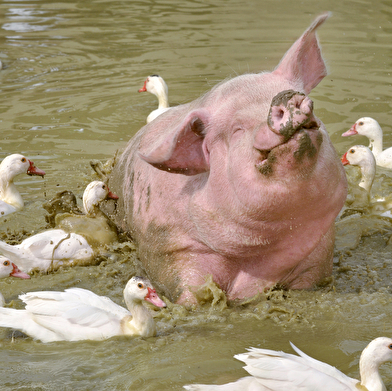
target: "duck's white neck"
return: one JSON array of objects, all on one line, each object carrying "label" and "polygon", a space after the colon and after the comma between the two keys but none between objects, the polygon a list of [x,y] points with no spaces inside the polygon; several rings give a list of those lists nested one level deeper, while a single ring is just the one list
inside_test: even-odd
[{"label": "duck's white neck", "polygon": [[378,370],[378,366],[374,364],[368,366],[364,368],[360,366],[361,381],[361,385],[365,387],[369,391],[387,391],[387,390],[382,380]]},{"label": "duck's white neck", "polygon": [[85,206],[85,211],[87,216],[90,217],[96,217],[102,213],[99,207],[99,205],[88,204],[86,205]]},{"label": "duck's white neck", "polygon": [[383,133],[381,128],[378,123],[374,123],[372,129],[372,133],[369,137],[368,135],[369,141],[369,147],[372,151],[375,157],[381,153],[383,149]]},{"label": "duck's white neck", "polygon": [[18,210],[20,210],[24,207],[24,203],[22,198],[14,183],[12,178],[6,173],[0,173],[0,199],[9,204],[13,206]]},{"label": "duck's white neck", "polygon": [[91,217],[106,216],[100,209],[100,205],[103,200],[103,198],[102,197],[98,197],[95,193],[89,192],[86,196],[85,192],[83,199],[83,207],[85,212],[88,217]]},{"label": "duck's white neck", "polygon": [[369,194],[374,180],[376,169],[374,164],[365,164],[360,167],[362,176],[360,183],[359,181],[359,186],[363,188],[364,188]]},{"label": "duck's white neck", "polygon": [[359,365],[361,382],[360,384],[365,387],[369,391],[387,391],[379,373],[379,365],[378,361],[372,352],[369,352],[366,348],[362,353],[360,359]]},{"label": "duck's white neck", "polygon": [[141,301],[136,301],[125,298],[125,301],[128,308],[132,315],[132,318],[127,320],[124,329],[124,334],[137,334],[146,337],[155,336],[156,332],[156,328],[154,320],[149,310],[145,307]]},{"label": "duck's white neck", "polygon": [[160,87],[156,87],[155,95],[157,96],[158,100],[158,109],[161,109],[170,107],[169,105],[168,96],[168,92],[167,87],[166,87],[163,85],[158,86]]}]

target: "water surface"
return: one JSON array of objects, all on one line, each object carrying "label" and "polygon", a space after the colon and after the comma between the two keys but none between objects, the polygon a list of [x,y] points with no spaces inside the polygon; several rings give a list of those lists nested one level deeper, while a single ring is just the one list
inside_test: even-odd
[{"label": "water surface", "polygon": [[[392,8],[391,2],[341,1],[236,1],[232,0],[204,1],[73,1],[13,0],[0,3],[0,59],[5,65],[0,74],[0,125],[2,136],[0,159],[11,153],[23,153],[48,174],[43,178],[19,176],[17,183],[26,203],[25,210],[2,220],[0,234],[8,239],[15,234],[17,239],[46,227],[43,204],[61,190],[72,190],[80,198],[86,185],[95,177],[89,163],[92,158],[105,161],[144,125],[146,117],[158,105],[155,96],[137,93],[148,74],[159,73],[169,85],[169,100],[174,105],[191,101],[225,78],[246,72],[272,70],[286,51],[319,13],[330,9],[334,15],[320,28],[319,36],[330,73],[311,94],[317,115],[325,124],[338,153],[342,154],[354,143],[368,144],[365,138],[341,138],[342,134],[361,116],[373,116],[384,129],[385,146],[392,146],[391,120]],[[43,344],[8,330],[0,330],[1,390],[180,390],[184,384],[196,382],[225,383],[245,375],[242,365],[232,357],[251,346],[290,351],[289,340],[314,357],[331,363],[349,375],[357,377],[359,353],[370,340],[381,335],[392,336],[391,245],[387,243],[392,233],[390,218],[352,219],[338,231],[333,278],[314,291],[274,291],[241,305],[227,305],[221,292],[207,289],[201,307],[191,310],[169,303],[168,308],[155,312],[158,328],[157,338],[114,338],[104,342],[56,343]],[[17,297],[20,292],[47,289],[60,290],[74,286],[84,287],[122,304],[122,289],[129,277],[140,271],[132,246],[112,248],[114,256],[94,266],[61,270],[49,275],[36,275],[30,280],[7,279],[0,281],[0,290],[13,307],[23,308]],[[389,193],[392,175],[389,170],[378,170],[376,181],[381,192]],[[381,370],[388,388],[392,391],[392,366],[387,364]],[[348,167],[348,174],[355,177],[357,171]]]}]

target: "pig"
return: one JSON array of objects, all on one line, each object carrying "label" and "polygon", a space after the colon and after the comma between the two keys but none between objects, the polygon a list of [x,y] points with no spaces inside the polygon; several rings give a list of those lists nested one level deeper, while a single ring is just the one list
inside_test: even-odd
[{"label": "pig", "polygon": [[274,71],[241,75],[220,83],[195,101],[174,107],[142,128],[129,142],[115,164],[109,179],[109,185],[119,196],[115,220],[121,230],[127,232],[137,245],[139,258],[149,278],[173,301],[187,305],[196,302],[194,291],[210,277],[225,293],[228,300],[245,299],[276,285],[289,289],[310,288],[331,274],[334,243],[334,221],[346,199],[347,185],[345,172],[324,125],[313,113],[313,102],[307,95],[327,74],[315,30],[329,17],[326,13],[319,16],[286,53]]}]

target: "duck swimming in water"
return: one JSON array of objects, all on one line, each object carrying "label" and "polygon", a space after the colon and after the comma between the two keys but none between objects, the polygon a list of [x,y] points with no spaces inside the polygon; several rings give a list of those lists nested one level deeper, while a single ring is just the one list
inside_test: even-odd
[{"label": "duck swimming in water", "polygon": [[86,188],[83,194],[83,206],[85,214],[76,214],[70,213],[58,214],[55,218],[55,226],[66,231],[79,234],[86,238],[89,244],[95,247],[103,246],[111,243],[117,240],[117,226],[101,211],[100,206],[103,201],[110,199],[117,200],[118,196],[110,191],[107,185],[102,181],[92,181]]},{"label": "duck swimming in water", "polygon": [[361,135],[366,136],[369,140],[369,147],[372,151],[376,160],[376,164],[382,167],[388,168],[392,168],[392,147],[387,149],[383,150],[383,133],[382,129],[379,124],[376,120],[370,117],[362,117],[356,121],[352,127],[346,132],[341,135],[344,137],[355,135]]},{"label": "duck swimming in water", "polygon": [[387,391],[379,373],[379,366],[388,361],[392,361],[392,339],[384,337],[379,337],[370,342],[361,355],[359,363],[361,381],[347,376],[334,367],[312,358],[304,353],[292,344],[291,345],[299,356],[271,350],[254,348],[250,348],[247,353],[240,354],[233,357],[247,364],[244,368],[251,376],[245,377],[235,382],[219,385],[205,385],[199,384],[183,386],[188,391],[316,391],[356,391],[360,390],[373,391]]},{"label": "duck swimming in water", "polygon": [[147,77],[142,88],[137,91],[140,92],[149,92],[155,95],[158,99],[158,108],[150,113],[147,118],[147,123],[151,122],[157,117],[166,111],[170,109],[168,98],[168,89],[167,85],[163,79],[163,78],[156,74],[154,74]]},{"label": "duck swimming in water", "polygon": [[3,256],[0,256],[0,279],[5,278],[10,276],[25,279],[30,279],[29,275],[19,270],[19,268],[12,262],[7,258]]},{"label": "duck swimming in water", "polygon": [[106,198],[118,199],[116,195],[110,192],[106,184],[99,181],[94,181],[88,185],[84,193],[84,206],[86,210],[86,216],[59,215],[58,229],[50,229],[29,237],[16,246],[0,241],[0,254],[6,256],[24,272],[29,273],[35,269],[44,272],[55,270],[62,266],[88,265],[92,263],[96,254],[95,248],[105,245],[109,241],[117,238],[112,226],[108,225],[107,218],[100,215],[99,204]]},{"label": "duck swimming in water", "polygon": [[24,311],[10,308],[0,308],[0,327],[7,327],[19,330],[30,336],[43,342],[91,340],[103,340],[120,335],[150,337],[156,335],[156,326],[150,310],[143,305],[144,300],[158,307],[166,307],[165,303],[157,295],[149,280],[135,276],[130,279],[124,289],[124,299],[128,309],[121,307],[105,296],[99,296],[89,290],[78,288],[67,289],[63,292],[48,291],[44,292],[32,292],[18,296],[26,305]]},{"label": "duck swimming in water", "polygon": [[4,158],[0,165],[0,216],[4,216],[14,212],[22,210],[24,206],[24,202],[14,183],[15,176],[25,173],[29,175],[45,176],[45,172],[35,167],[34,163],[21,154],[13,154]]}]

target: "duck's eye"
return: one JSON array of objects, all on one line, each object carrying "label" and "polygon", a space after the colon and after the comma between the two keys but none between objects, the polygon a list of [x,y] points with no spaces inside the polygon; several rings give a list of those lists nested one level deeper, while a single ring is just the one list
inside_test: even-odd
[{"label": "duck's eye", "polygon": [[102,189],[106,189],[106,185],[102,185]]},{"label": "duck's eye", "polygon": [[144,289],[144,285],[142,283],[138,283],[138,288],[142,289],[143,287]]},{"label": "duck's eye", "polygon": [[391,351],[392,349],[392,345],[391,343],[388,347]]},{"label": "duck's eye", "polygon": [[357,124],[362,125],[365,123],[362,121]]},{"label": "duck's eye", "polygon": [[3,262],[4,267],[5,266],[9,266],[10,265],[10,261],[7,260]]},{"label": "duck's eye", "polygon": [[356,153],[355,152],[355,149],[350,149],[349,153],[350,152],[352,154]]},{"label": "duck's eye", "polygon": [[21,160],[22,163],[23,161],[23,163],[27,161],[27,160],[24,156]]}]

